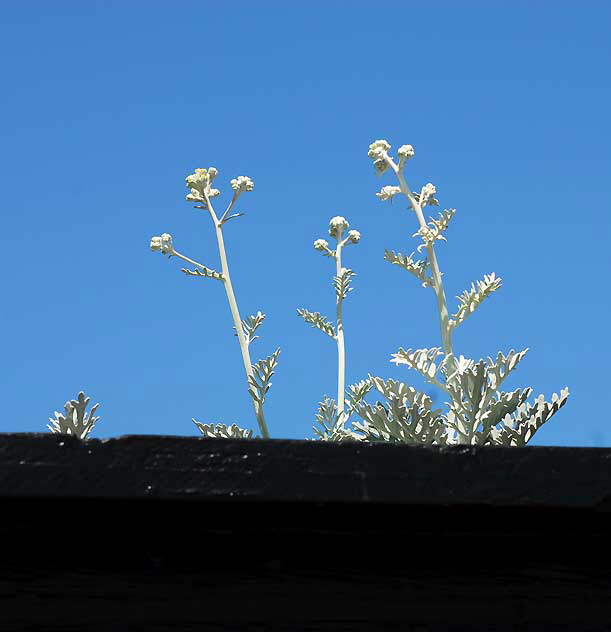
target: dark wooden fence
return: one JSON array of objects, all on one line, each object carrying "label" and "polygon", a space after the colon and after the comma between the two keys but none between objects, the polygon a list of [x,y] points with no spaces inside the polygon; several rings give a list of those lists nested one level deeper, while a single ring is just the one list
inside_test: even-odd
[{"label": "dark wooden fence", "polygon": [[311,631],[539,630],[544,629],[611,630],[611,449],[533,447],[523,448],[413,447],[394,445],[268,440],[214,440],[187,437],[133,436],[83,442],[58,435],[0,434],[0,631],[192,631],[243,630],[300,632]]}]

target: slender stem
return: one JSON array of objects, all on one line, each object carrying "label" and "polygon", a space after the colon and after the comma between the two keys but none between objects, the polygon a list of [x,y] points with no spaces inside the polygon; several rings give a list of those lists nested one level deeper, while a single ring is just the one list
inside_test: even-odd
[{"label": "slender stem", "polygon": [[[239,343],[248,385],[250,388],[250,379],[253,374],[253,370],[249,352],[248,343],[244,335],[241,319],[231,281],[222,231],[222,225],[219,221],[210,202],[208,196],[204,194],[207,206],[214,224],[221,263],[222,276],[233,320]],[[253,400],[253,405],[260,431],[263,438],[269,438],[269,434],[263,413],[262,404]]]},{"label": "slender stem", "polygon": [[[339,423],[343,422],[345,404],[344,400],[345,382],[345,347],[342,310],[343,304],[343,297],[339,291],[336,298],[336,338],[338,350],[337,410]],[[337,236],[338,243],[335,256],[336,264],[336,277],[340,277],[342,269],[341,254],[344,243],[341,239],[343,230]]]},{"label": "slender stem", "polygon": [[207,267],[183,255],[177,251],[176,250],[172,250],[171,255],[179,258],[191,264],[204,270],[208,269]]},{"label": "slender stem", "polygon": [[[452,345],[452,329],[449,322],[449,315],[441,275],[434,248],[433,242],[425,242],[427,251],[429,264],[432,272],[433,288],[436,296],[440,322],[441,338],[445,356],[452,365],[445,367],[449,376],[455,364]],[[416,214],[420,227],[426,229],[427,227],[421,206],[414,196],[406,182],[400,169],[388,156],[387,158],[388,163],[395,173],[398,179],[402,193],[406,196],[412,208]]]}]

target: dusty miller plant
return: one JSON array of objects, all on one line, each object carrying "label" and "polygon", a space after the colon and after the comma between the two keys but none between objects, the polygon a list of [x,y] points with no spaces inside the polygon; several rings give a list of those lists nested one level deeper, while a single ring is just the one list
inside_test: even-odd
[{"label": "dusty miller plant", "polygon": [[55,410],[55,418],[49,418],[50,423],[47,426],[51,433],[70,435],[74,436],[80,439],[86,439],[100,417],[93,416],[100,404],[95,404],[91,409],[89,413],[86,413],[86,409],[90,401],[90,397],[86,397],[83,391],[79,392],[76,400],[71,400],[67,401],[64,407],[65,411],[63,415]]},{"label": "dusty miller plant", "polygon": [[[232,198],[224,213],[219,217],[212,204],[212,199],[220,195],[220,191],[211,186],[218,172],[215,167],[195,169],[195,172],[186,178],[186,184],[190,191],[186,198],[188,202],[194,203],[194,207],[208,212],[214,226],[221,268],[220,273],[180,253],[174,248],[172,236],[167,233],[151,238],[150,249],[170,256],[174,256],[192,265],[194,269],[181,269],[188,276],[217,280],[221,282],[225,289],[235,331],[239,344],[247,382],[248,392],[251,397],[258,426],[263,438],[270,438],[263,410],[266,395],[271,385],[271,381],[280,351],[279,347],[271,356],[252,364],[249,345],[258,337],[255,333],[266,317],[261,311],[242,320],[240,314],[230,275],[223,233],[223,226],[233,218],[241,217],[242,213],[231,213],[242,193],[253,191],[254,182],[248,176],[239,176],[229,182],[233,191]],[[195,424],[204,436],[226,438],[251,438],[252,431],[240,429],[235,423],[229,427],[223,424],[203,424],[193,419]]]},{"label": "dusty miller plant", "polygon": [[[378,441],[414,444],[454,444],[522,446],[566,403],[569,393],[566,387],[547,402],[542,394],[532,404],[527,401],[533,390],[529,387],[508,392],[499,389],[508,374],[515,369],[528,351],[502,353],[477,361],[454,354],[452,334],[484,300],[501,287],[501,279],[490,273],[459,295],[455,313],[450,316],[435,248],[437,241],[446,241],[444,234],[455,214],[455,209],[448,209],[425,221],[424,208],[438,206],[435,186],[429,182],[417,192],[409,188],[403,171],[415,152],[411,144],[398,147],[396,160],[390,154],[391,145],[385,140],[377,140],[370,145],[368,154],[378,175],[392,173],[399,184],[383,186],[376,195],[381,201],[406,200],[408,210],[415,215],[418,229],[412,236],[422,239],[416,251],[426,253],[422,259],[393,250],[386,250],[384,260],[409,272],[423,287],[433,290],[439,319],[441,346],[421,349],[400,348],[390,361],[416,370],[430,383],[442,390],[448,398],[446,413],[434,408],[429,396],[402,382],[371,376],[345,388],[346,369],[343,303],[351,289],[351,280],[355,273],[342,264],[343,247],[360,242],[360,232],[350,229],[345,217],[335,216],[330,221],[329,234],[337,243],[333,250],[325,239],[316,239],[314,248],[335,261],[336,319],[334,323],[319,313],[303,309],[296,310],[304,320],[333,339],[337,345],[337,397],[333,399],[325,395],[318,408],[314,432],[318,439],[326,441]],[[241,319],[230,275],[222,228],[230,220],[243,215],[232,211],[242,193],[253,191],[254,185],[250,177],[240,176],[230,181],[233,195],[224,213],[219,218],[211,201],[221,193],[211,185],[218,173],[215,167],[197,169],[185,179],[190,192],[185,198],[197,209],[207,212],[212,221],[217,241],[221,272],[218,272],[176,251],[170,233],[151,238],[150,249],[187,262],[194,269],[181,269],[187,276],[218,280],[224,286],[243,362],[248,390],[261,436],[269,438],[263,407],[280,351],[279,347],[271,356],[252,364],[249,349],[266,315],[260,312]],[[57,412],[48,427],[52,432],[73,435],[85,440],[99,418],[94,416],[98,403],[86,415],[85,411],[90,399],[80,392],[77,399],[66,403],[64,416]],[[253,431],[220,423],[204,424],[192,419],[203,436],[210,438],[253,438]],[[366,397],[375,390],[381,398],[373,404],[367,402]]]},{"label": "dusty miller plant", "polygon": [[424,217],[424,208],[438,205],[435,186],[429,182],[417,192],[411,190],[404,177],[404,168],[415,152],[411,144],[398,147],[396,161],[389,153],[391,147],[386,140],[377,140],[370,145],[368,154],[378,174],[393,173],[399,185],[386,185],[376,194],[383,202],[401,196],[407,200],[409,209],[416,217],[418,229],[413,236],[423,240],[416,250],[427,254],[422,260],[390,250],[384,254],[387,261],[404,269],[416,278],[424,288],[430,288],[434,294],[439,318],[441,347],[418,349],[401,349],[392,356],[392,362],[418,371],[427,381],[441,389],[448,397],[448,411],[433,410],[430,397],[401,382],[369,376],[368,383],[382,395],[385,403],[378,402],[373,406],[363,401],[356,403],[355,411],[364,421],[353,423],[354,430],[365,440],[376,440],[426,444],[525,445],[542,425],[566,403],[569,393],[567,388],[561,390],[560,395],[553,394],[551,403],[546,402],[543,395],[538,396],[533,404],[526,402],[533,389],[528,388],[505,392],[498,389],[504,380],[517,366],[529,349],[517,353],[512,349],[506,356],[501,352],[494,358],[476,361],[454,354],[452,338],[453,332],[489,296],[501,286],[501,280],[492,273],[474,283],[458,297],[456,312],[450,316],[435,248],[437,242],[446,240],[444,233],[455,214],[455,209],[444,210],[427,223]]},{"label": "dusty miller plant", "polygon": [[356,403],[353,386],[345,394],[345,343],[343,317],[343,302],[352,288],[350,283],[355,271],[342,266],[342,252],[344,247],[352,243],[359,243],[361,235],[356,229],[348,231],[349,223],[343,216],[335,216],[329,221],[329,235],[336,240],[336,248],[330,249],[326,239],[316,239],[313,247],[325,256],[333,259],[335,263],[335,274],[333,281],[336,297],[336,320],[334,324],[319,313],[300,308],[296,311],[304,320],[336,341],[337,345],[338,372],[337,379],[337,401],[325,396],[319,407],[316,420],[320,427],[314,426],[314,432],[322,440],[340,440],[344,438],[357,438],[346,431],[345,425],[353,411]]}]

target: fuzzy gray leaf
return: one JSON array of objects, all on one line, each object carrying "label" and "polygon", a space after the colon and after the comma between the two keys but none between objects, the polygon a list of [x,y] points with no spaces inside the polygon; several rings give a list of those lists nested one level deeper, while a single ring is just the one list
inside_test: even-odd
[{"label": "fuzzy gray leaf", "polygon": [[420,393],[400,382],[389,380],[385,381],[376,377],[370,377],[371,384],[388,400],[386,406],[378,401],[374,407],[367,403],[360,403],[355,406],[355,412],[364,419],[364,423],[357,422],[352,424],[357,432],[361,432],[365,441],[385,441],[406,443],[441,444],[445,442],[446,431],[441,419],[439,410],[432,410],[432,401],[427,395]]},{"label": "fuzzy gray leaf", "polygon": [[197,268],[194,270],[189,270],[181,267],[181,271],[187,275],[209,278],[211,278],[223,281],[224,277],[219,273],[202,265],[202,269]]},{"label": "fuzzy gray leaf", "polygon": [[230,426],[220,423],[203,424],[193,419],[193,421],[200,431],[206,438],[237,439],[248,439],[253,438],[253,431],[248,429],[243,429],[234,424]]},{"label": "fuzzy gray leaf", "polygon": [[[497,424],[500,418],[495,421],[487,419],[497,408],[499,413],[503,406],[515,401],[514,409],[504,411],[503,417],[524,402],[519,390],[512,393],[510,399],[501,399],[508,394],[498,392],[498,388],[510,372],[515,369],[528,350],[518,353],[512,350],[505,357],[500,351],[495,361],[488,357],[487,361],[481,360],[476,364],[461,357],[458,370],[447,378],[447,390],[451,396],[450,409],[457,418],[457,430],[469,438],[470,442],[481,444],[485,442],[491,426]],[[499,401],[506,401],[501,405]],[[481,426],[484,430],[478,431]]]},{"label": "fuzzy gray leaf", "polygon": [[422,283],[423,287],[430,286],[432,287],[432,278],[425,276],[429,265],[428,259],[419,260],[415,260],[412,258],[414,253],[408,256],[400,253],[389,250],[385,250],[384,259],[394,265],[397,265],[405,269],[412,274]]},{"label": "fuzzy gray leaf", "polygon": [[333,277],[333,285],[336,291],[336,294],[339,300],[345,299],[347,295],[353,288],[350,287],[350,282],[352,277],[356,275],[351,269],[344,268],[340,275]]},{"label": "fuzzy gray leaf", "polygon": [[367,380],[363,380],[355,384],[349,386],[346,390],[346,403],[349,416],[353,412],[355,408],[370,391],[373,387],[373,382],[368,378]]},{"label": "fuzzy gray leaf", "polygon": [[[246,319],[242,320],[242,328],[247,344],[249,344],[259,337],[254,335],[255,332],[262,323],[266,316],[260,311],[258,311],[257,314],[248,316]],[[237,333],[233,335],[237,335]]]},{"label": "fuzzy gray leaf", "polygon": [[502,279],[495,277],[495,272],[485,276],[483,281],[478,281],[472,284],[470,290],[465,290],[461,295],[457,297],[459,304],[458,310],[452,317],[449,324],[453,328],[462,323],[483,301],[487,297],[492,293],[500,288],[502,283]]},{"label": "fuzzy gray leaf", "polygon": [[259,360],[253,367],[253,372],[249,377],[249,393],[253,399],[262,407],[266,395],[272,385],[270,381],[277,363],[277,359],[281,349],[279,347],[272,355],[263,360]]},{"label": "fuzzy gray leaf", "polygon": [[319,407],[315,417],[317,423],[320,427],[313,426],[314,434],[322,441],[330,441],[334,442],[349,441],[353,441],[361,439],[356,434],[345,428],[344,423],[338,414],[336,401],[325,395],[323,399],[319,404]]},{"label": "fuzzy gray leaf", "polygon": [[524,404],[520,405],[515,413],[506,415],[500,428],[492,428],[489,439],[489,443],[494,445],[517,446],[524,446],[531,439],[538,429],[552,417],[567,401],[569,394],[568,388],[563,388],[559,395],[553,394],[551,403],[546,402],[543,395],[538,396],[533,405]]},{"label": "fuzzy gray leaf", "polygon": [[391,362],[398,364],[404,364],[411,368],[416,370],[424,376],[427,381],[436,384],[438,383],[435,377],[439,367],[434,361],[439,355],[443,355],[443,351],[439,348],[424,349],[412,350],[411,348],[406,351],[401,347],[398,353],[392,355]]},{"label": "fuzzy gray leaf", "polygon": [[308,310],[299,308],[297,311],[298,315],[302,317],[306,322],[319,329],[332,338],[335,338],[335,332],[333,324],[325,317],[318,312],[311,312]]},{"label": "fuzzy gray leaf", "polygon": [[71,435],[78,437],[80,439],[86,439],[100,417],[93,416],[100,404],[95,404],[87,415],[85,411],[90,399],[82,391],[78,393],[77,399],[66,402],[65,407],[65,415],[55,412],[55,419],[49,418],[51,424],[46,425],[52,433]]}]

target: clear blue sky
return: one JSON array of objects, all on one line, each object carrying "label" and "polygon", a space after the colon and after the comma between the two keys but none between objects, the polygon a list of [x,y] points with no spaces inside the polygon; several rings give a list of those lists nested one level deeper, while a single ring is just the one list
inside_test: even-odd
[{"label": "clear blue sky", "polygon": [[441,206],[458,212],[437,250],[450,304],[473,281],[494,270],[505,285],[455,332],[456,351],[474,359],[529,346],[530,352],[505,385],[534,387],[534,396],[571,388],[569,402],[531,443],[542,445],[609,445],[609,315],[611,5],[606,2],[419,2],[119,1],[5,1],[0,4],[2,237],[0,332],[3,356],[1,431],[45,431],[48,417],[82,389],[102,406],[94,437],[140,434],[199,435],[190,418],[256,427],[223,287],[216,281],[184,277],[180,262],[149,251],[149,237],[170,231],[178,250],[214,268],[219,266],[211,221],[184,201],[184,177],[198,167],[216,165],[224,201],[228,199],[230,178],[244,174],[254,179],[255,191],[241,198],[242,217],[227,224],[224,232],[241,315],[264,311],[268,317],[251,349],[255,360],[283,348],[266,409],[272,437],[310,438],[316,405],[325,393],[334,396],[336,354],[334,342],[295,315],[300,306],[334,316],[333,262],[311,249],[313,240],[326,235],[329,217],[342,214],[362,233],[362,242],[346,251],[346,263],[358,273],[344,309],[349,383],[374,374],[422,386],[418,374],[388,361],[397,348],[441,346],[434,297],[408,274],[382,260],[385,247],[408,253],[416,248],[414,217],[399,204],[381,203],[374,195],[391,177],[376,178],[367,155],[368,144],[379,138],[416,147],[407,180],[416,188],[429,181],[436,184]]}]

